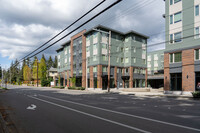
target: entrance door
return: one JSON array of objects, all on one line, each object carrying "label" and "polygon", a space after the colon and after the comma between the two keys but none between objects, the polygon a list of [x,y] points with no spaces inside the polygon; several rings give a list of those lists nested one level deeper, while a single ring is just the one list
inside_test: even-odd
[{"label": "entrance door", "polygon": [[102,78],[102,89],[105,90],[107,89],[108,83],[108,79],[106,78]]},{"label": "entrance door", "polygon": [[125,80],[125,88],[129,88],[129,80]]},{"label": "entrance door", "polygon": [[171,82],[170,81],[171,85],[171,90],[174,91],[181,91],[182,89],[182,73],[177,73],[173,74],[170,74]]}]

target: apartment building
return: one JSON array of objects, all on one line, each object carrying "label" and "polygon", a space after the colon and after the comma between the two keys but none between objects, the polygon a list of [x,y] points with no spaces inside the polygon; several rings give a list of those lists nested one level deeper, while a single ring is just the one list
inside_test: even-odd
[{"label": "apartment building", "polygon": [[200,62],[199,57],[200,41],[199,35],[200,19],[199,10],[200,0],[165,0],[166,10],[165,16],[166,24],[166,49],[164,53],[164,87],[165,91],[178,91],[183,93],[185,92],[187,93],[191,91],[195,91],[197,84],[200,83]]},{"label": "apartment building", "polygon": [[150,52],[147,53],[147,60],[148,76],[148,87],[157,88],[164,87],[164,51],[165,51],[163,48],[162,50],[158,50]]},{"label": "apartment building", "polygon": [[[143,87],[147,86],[147,76],[146,53],[147,39],[148,37],[142,34],[132,31],[125,33],[100,25],[94,27],[87,31],[84,31],[72,37],[70,41],[63,44],[61,48],[57,50],[58,56],[58,72],[62,73],[63,85],[71,85],[69,80],[72,76],[76,78],[76,86],[86,87],[86,83],[88,88],[96,88],[107,89],[108,87],[113,88],[124,88]],[[110,63],[110,73],[108,69]],[[108,61],[110,56],[110,62]]]}]

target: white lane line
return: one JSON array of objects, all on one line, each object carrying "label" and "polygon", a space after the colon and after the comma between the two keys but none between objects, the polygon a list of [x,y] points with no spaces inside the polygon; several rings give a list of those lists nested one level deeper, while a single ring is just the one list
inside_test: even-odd
[{"label": "white lane line", "polygon": [[27,96],[29,97],[43,102],[53,105],[63,108],[69,110],[82,114],[92,117],[98,119],[108,122],[118,125],[124,127],[137,131],[144,133],[152,133],[148,131],[147,131],[134,127],[124,124],[114,121],[107,119],[94,115],[84,112],[71,108],[58,104],[45,100],[31,96]]},{"label": "white lane line", "polygon": [[70,103],[83,106],[92,108],[101,110],[114,113],[127,116],[141,119],[155,122],[168,125],[177,127],[186,129],[190,130],[199,131],[200,133],[200,129],[190,127],[177,124],[167,122],[154,119],[144,117],[130,114],[125,113],[111,110],[102,108],[89,105],[84,104],[71,101],[61,99],[52,97],[51,96],[47,96],[39,94],[41,96],[46,97],[48,98],[57,100]]}]

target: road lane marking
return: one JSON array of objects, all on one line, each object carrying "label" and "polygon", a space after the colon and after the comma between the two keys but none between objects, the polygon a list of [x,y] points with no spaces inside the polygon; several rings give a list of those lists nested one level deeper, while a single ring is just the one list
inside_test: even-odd
[{"label": "road lane marking", "polygon": [[121,123],[107,119],[94,115],[84,112],[71,108],[65,106],[55,103],[45,100],[35,97],[31,96],[27,96],[29,97],[43,102],[56,106],[69,110],[82,114],[92,117],[98,119],[108,122],[118,125],[124,127],[137,131],[144,133],[151,133],[151,132],[140,129],[135,127],[131,126]]},{"label": "road lane marking", "polygon": [[92,108],[101,110],[114,113],[127,116],[141,119],[155,122],[168,125],[177,127],[186,129],[190,130],[199,131],[200,133],[200,129],[190,127],[177,124],[173,123],[171,123],[167,122],[154,119],[144,117],[130,114],[125,113],[111,110],[102,108],[89,105],[84,104],[71,101],[61,99],[52,97],[50,96],[43,95],[39,94],[39,96],[47,97],[48,98],[57,100],[70,103],[83,106]]},{"label": "road lane marking", "polygon": [[35,110],[37,106],[33,104],[30,105],[32,106],[28,106],[27,109],[30,110]]}]

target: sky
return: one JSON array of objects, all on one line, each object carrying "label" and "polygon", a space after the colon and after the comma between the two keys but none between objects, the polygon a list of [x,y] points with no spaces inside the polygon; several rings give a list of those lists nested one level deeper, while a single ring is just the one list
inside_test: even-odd
[{"label": "sky", "polygon": [[[0,0],[0,6],[1,4],[0,13],[0,66],[9,68],[11,62],[22,58],[28,54],[47,41],[66,27],[101,1],[102,0]],[[84,29],[90,29],[95,26],[99,24],[103,25],[110,28],[124,32],[132,30],[146,35],[150,37],[148,40],[148,45],[158,43],[164,41],[165,21],[162,16],[165,11],[164,0],[124,0],[118,4],[75,32],[68,37],[65,38],[49,49],[45,50],[43,53],[47,59],[51,55],[53,58],[56,54],[56,49],[60,48],[60,45],[69,40],[69,37],[79,32]],[[56,39],[61,37],[69,32],[106,7],[110,4],[116,0],[106,0],[101,6],[96,9],[86,17],[67,30]],[[163,49],[165,44],[160,44],[162,45],[157,45],[148,47],[148,51]],[[40,59],[41,54],[37,55]],[[53,43],[55,40],[49,43],[49,44]]]}]

